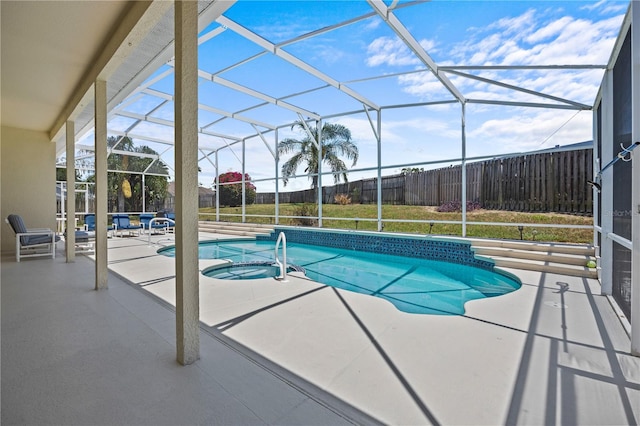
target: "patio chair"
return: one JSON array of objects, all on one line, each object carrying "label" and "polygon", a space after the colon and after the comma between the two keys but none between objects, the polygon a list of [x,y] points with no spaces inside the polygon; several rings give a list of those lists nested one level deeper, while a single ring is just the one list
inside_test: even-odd
[{"label": "patio chair", "polygon": [[170,224],[170,228],[169,226],[168,232],[175,232],[175,213],[167,213],[166,217],[172,221],[173,222],[169,222]]},{"label": "patio chair", "polygon": [[174,233],[175,231],[175,213],[171,213],[166,211],[159,211],[156,216],[156,217],[160,217],[169,219],[169,221],[165,222],[167,227],[165,231],[165,233]]},{"label": "patio chair", "polygon": [[131,235],[135,234],[139,236],[141,231],[144,227],[141,225],[135,225],[131,224],[130,220],[129,215],[121,214],[116,214],[112,216],[112,221],[114,228],[114,232],[117,236],[118,231],[120,232],[120,236],[123,236],[124,231],[126,231]]},{"label": "patio chair", "polygon": [[[90,232],[92,231],[95,232],[95,214],[91,213],[90,214],[86,214],[84,217],[84,230]],[[108,225],[107,228],[107,236],[110,236],[109,233],[113,233],[114,229],[114,225]]]},{"label": "patio chair", "polygon": [[60,240],[53,230],[46,228],[26,228],[23,220],[20,215],[11,214],[6,218],[6,222],[9,223],[16,236],[16,261],[20,262],[20,258],[49,256],[53,259],[55,256],[56,242]]},{"label": "patio chair", "polygon": [[140,221],[143,226],[143,229],[146,229],[150,233],[155,230],[162,234],[166,234],[167,229],[169,225],[169,222],[163,221],[155,221],[151,222],[151,220],[155,218],[154,214],[150,213],[144,213],[139,216]]},{"label": "patio chair", "polygon": [[86,214],[84,217],[84,227],[85,231],[95,231],[95,214]]},{"label": "patio chair", "polygon": [[[95,231],[75,230],[75,254],[91,254],[95,252]],[[64,237],[66,238],[67,235],[65,230]]]}]

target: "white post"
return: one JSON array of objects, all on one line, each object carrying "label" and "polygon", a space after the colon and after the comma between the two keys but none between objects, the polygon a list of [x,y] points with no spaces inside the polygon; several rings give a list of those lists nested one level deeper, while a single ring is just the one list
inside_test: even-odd
[{"label": "white post", "polygon": [[[602,112],[602,98],[595,105],[592,116],[592,128],[593,142],[592,146],[593,170],[593,175],[590,179],[594,182],[597,181],[596,177],[600,168],[601,160],[599,157],[598,148],[598,142],[602,148],[601,128],[598,119],[598,111]],[[601,223],[598,222],[598,216],[601,207],[600,194],[596,187],[592,185],[593,209],[593,222],[594,226],[593,237],[593,244],[596,249],[596,258],[598,262],[598,275],[600,275],[600,268],[599,261],[601,254],[601,248],[598,242],[598,237],[600,234],[602,242],[602,235],[596,226],[601,227]]]},{"label": "white post", "polygon": [[145,181],[145,175],[143,172],[142,177],[142,186],[141,190],[142,196],[142,212],[145,213],[146,211],[146,200]]},{"label": "white post", "polygon": [[382,165],[381,154],[381,115],[382,111],[380,108],[377,112],[377,136],[376,134],[377,144],[377,228],[379,232],[383,231],[382,212],[382,173],[381,169]]},{"label": "white post", "polygon": [[317,188],[318,210],[318,227],[322,228],[323,224],[322,223],[322,165],[323,158],[322,151],[322,121],[317,119],[316,123],[318,152],[318,163]]},{"label": "white post", "polygon": [[461,101],[461,156],[462,160],[461,171],[461,198],[462,220],[462,237],[466,237],[467,213],[467,193],[466,170],[466,103]]},{"label": "white post", "polygon": [[85,208],[84,209],[84,214],[89,213],[89,191],[88,187],[89,185],[88,183],[84,183],[84,196],[85,200],[84,204]]},{"label": "white post", "polygon": [[200,358],[199,325],[199,280],[198,257],[198,133],[198,88],[197,81],[198,75],[197,52],[198,2],[176,0],[175,5],[175,140],[176,192],[176,323],[177,359],[180,364],[187,365],[193,363]]},{"label": "white post", "polygon": [[65,209],[66,211],[66,186],[64,181],[60,181],[60,198],[61,196],[60,205],[60,216],[62,220],[60,224],[59,223],[58,231],[62,233],[65,227],[65,223],[64,220],[66,216]]},{"label": "white post", "polygon": [[107,97],[106,93],[107,85],[106,81],[98,79],[95,83],[95,192],[96,196],[95,217],[95,259],[96,277],[95,290],[105,289],[108,287],[107,246],[107,168]]},{"label": "white post", "polygon": [[220,205],[219,200],[220,188],[219,175],[220,177],[219,167],[218,150],[216,150],[215,153],[215,164],[217,176],[215,190],[216,188],[216,221],[220,221]]},{"label": "white post", "polygon": [[75,262],[75,123],[70,120],[66,122],[66,174],[67,188],[66,207],[67,215],[65,244],[66,256],[66,262]]},{"label": "white post", "polygon": [[245,176],[246,167],[245,169],[246,155],[246,140],[242,138],[242,177],[241,181],[242,185],[241,191],[242,197],[242,223],[246,223],[246,197],[245,187],[246,183]]},{"label": "white post", "polygon": [[[613,231],[613,170],[609,170],[601,175],[601,189],[600,199],[602,236],[600,253],[601,257],[601,293],[604,295],[611,295],[613,286],[613,242],[607,235]],[[602,87],[601,117],[602,127],[601,131],[602,139],[602,157],[600,163],[601,168],[614,158],[613,135],[613,71],[606,70],[604,75]]]},{"label": "white post", "polygon": [[276,154],[275,161],[275,224],[278,225],[279,223],[279,156],[278,145],[279,139],[278,130],[276,127],[275,134],[275,150]]}]

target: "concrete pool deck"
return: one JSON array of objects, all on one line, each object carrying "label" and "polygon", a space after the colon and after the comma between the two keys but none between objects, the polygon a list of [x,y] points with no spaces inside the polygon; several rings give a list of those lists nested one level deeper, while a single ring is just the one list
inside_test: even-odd
[{"label": "concrete pool deck", "polygon": [[[147,246],[147,237],[109,238],[110,287],[107,292],[92,292],[92,261],[80,257],[72,265],[59,258],[20,262],[3,259],[2,278],[3,301],[2,308],[2,424],[28,423],[103,424],[339,424],[343,423],[408,425],[423,424],[637,424],[640,420],[640,358],[629,356],[629,338],[606,297],[600,296],[598,281],[512,269],[524,284],[520,290],[500,297],[469,302],[465,316],[434,316],[402,313],[385,300],[328,287],[292,274],[286,284],[268,278],[249,281],[226,281],[200,277],[201,359],[191,366],[179,368],[174,359],[174,260],[157,254],[158,245]],[[201,239],[214,239],[222,235],[200,234]],[[37,280],[43,273],[50,277],[40,285]],[[201,268],[218,261],[201,261]]]},{"label": "concrete pool deck", "polygon": [[[384,423],[391,424],[570,424],[632,424],[640,421],[640,358],[629,356],[629,338],[606,297],[600,295],[599,284],[596,280],[509,269],[523,281],[522,289],[506,295],[467,303],[465,316],[434,316],[402,313],[385,300],[328,287],[292,273],[286,283],[268,279],[245,281],[227,281],[200,277],[200,320],[215,334],[244,348],[275,366],[307,381]],[[145,239],[110,239],[109,268],[122,277],[169,304],[174,304],[175,289],[173,261],[156,254],[158,246],[148,246]],[[200,239],[216,239],[214,234],[202,234]],[[220,261],[201,261],[202,268]]]}]

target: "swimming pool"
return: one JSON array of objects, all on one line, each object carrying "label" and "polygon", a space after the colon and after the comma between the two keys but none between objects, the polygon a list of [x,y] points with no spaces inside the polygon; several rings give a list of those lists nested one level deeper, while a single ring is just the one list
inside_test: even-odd
[{"label": "swimming pool", "polygon": [[[338,248],[294,243],[287,244],[287,263],[303,268],[307,277],[315,281],[331,286],[384,299],[390,302],[399,310],[410,313],[445,315],[464,315],[464,304],[471,300],[499,296],[519,289],[521,284],[515,277],[478,267],[441,261],[358,251]],[[235,264],[249,262],[274,262],[274,241],[233,240],[216,242],[200,242],[200,258],[215,259],[228,259]],[[170,248],[160,249],[161,254],[173,256],[175,252]],[[213,274],[219,267],[203,271],[204,275]]]}]

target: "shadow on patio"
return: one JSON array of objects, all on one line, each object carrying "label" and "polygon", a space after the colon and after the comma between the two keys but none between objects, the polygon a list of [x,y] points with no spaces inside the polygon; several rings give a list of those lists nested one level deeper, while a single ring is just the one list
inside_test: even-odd
[{"label": "shadow on patio", "polygon": [[286,284],[270,279],[231,281],[200,277],[201,359],[194,366],[180,367],[175,361],[174,260],[160,255],[144,241],[111,239],[109,291],[93,292],[93,261],[80,257],[74,265],[59,259],[17,263],[5,258],[2,265],[3,423],[38,423],[54,420],[63,423],[137,423],[316,424],[359,423],[422,424],[636,424],[640,418],[640,359],[629,355],[629,340],[616,314],[594,280],[510,269],[523,281],[522,289],[506,295],[467,303],[465,316],[421,315],[402,313],[385,300],[328,287],[293,274]]}]

